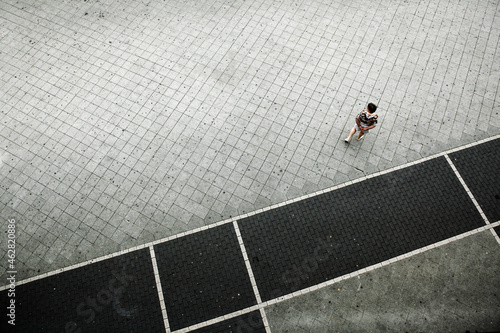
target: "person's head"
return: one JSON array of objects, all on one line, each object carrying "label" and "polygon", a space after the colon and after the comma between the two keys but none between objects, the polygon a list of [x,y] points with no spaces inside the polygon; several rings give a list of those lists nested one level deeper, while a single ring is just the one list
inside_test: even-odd
[{"label": "person's head", "polygon": [[377,106],[375,104],[371,103],[369,103],[367,107],[367,111],[371,114],[375,113],[377,109]]}]

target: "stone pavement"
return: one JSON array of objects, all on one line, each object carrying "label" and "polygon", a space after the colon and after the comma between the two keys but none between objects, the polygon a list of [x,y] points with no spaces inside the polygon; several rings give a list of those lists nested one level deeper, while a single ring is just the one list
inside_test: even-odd
[{"label": "stone pavement", "polygon": [[[0,4],[1,121],[0,126],[0,224],[6,231],[8,219],[16,219],[16,269],[21,280],[222,221],[461,146],[500,134],[498,95],[500,64],[497,60],[500,31],[499,3],[492,1],[348,1],[268,1],[84,1],[5,1]],[[380,125],[362,141],[347,145],[342,141],[352,126],[354,117],[369,101],[379,105]],[[7,272],[8,251],[1,251],[0,267]]]},{"label": "stone pavement", "polygon": [[491,223],[492,219],[500,216],[499,194],[500,182],[495,166],[500,165],[500,137],[404,166],[389,170],[309,196],[171,237],[16,283],[15,262],[9,261],[8,286],[0,288],[0,298],[8,311],[8,319],[0,323],[2,331],[25,332],[38,331],[61,332],[270,332],[433,331],[500,330],[500,251],[500,221]]}]

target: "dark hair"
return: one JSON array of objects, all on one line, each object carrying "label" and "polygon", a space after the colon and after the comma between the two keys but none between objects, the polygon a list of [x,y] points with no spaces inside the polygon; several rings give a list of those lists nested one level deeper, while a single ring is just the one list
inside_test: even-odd
[{"label": "dark hair", "polygon": [[373,113],[376,112],[377,108],[377,106],[375,104],[371,103],[369,103],[368,106],[368,111],[369,113]]}]

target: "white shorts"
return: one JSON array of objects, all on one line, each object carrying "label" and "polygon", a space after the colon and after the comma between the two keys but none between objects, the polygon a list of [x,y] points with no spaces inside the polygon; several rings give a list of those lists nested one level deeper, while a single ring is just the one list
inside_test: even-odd
[{"label": "white shorts", "polygon": [[370,131],[368,130],[361,130],[357,124],[356,122],[355,127],[355,129],[358,131],[360,131],[364,133],[365,134],[366,134]]}]

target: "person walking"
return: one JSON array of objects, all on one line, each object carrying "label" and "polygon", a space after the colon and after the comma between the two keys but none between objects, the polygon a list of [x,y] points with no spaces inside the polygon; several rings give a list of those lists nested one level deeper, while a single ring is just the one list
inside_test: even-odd
[{"label": "person walking", "polygon": [[362,139],[366,133],[368,133],[370,129],[372,129],[376,126],[378,115],[375,114],[377,107],[374,103],[369,103],[366,109],[359,113],[355,119],[355,123],[356,122],[349,135],[345,140],[346,143],[349,143],[352,137],[357,131],[361,131],[360,132],[357,138],[358,141]]}]

